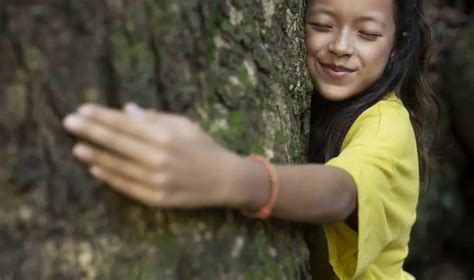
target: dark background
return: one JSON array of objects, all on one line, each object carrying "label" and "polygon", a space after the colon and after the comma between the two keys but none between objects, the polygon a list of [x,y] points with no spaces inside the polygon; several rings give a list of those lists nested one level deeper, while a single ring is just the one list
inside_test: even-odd
[{"label": "dark background", "polygon": [[431,183],[426,192],[421,198],[418,214],[418,219],[413,232],[407,268],[415,274],[418,279],[472,279],[474,272],[474,170],[473,162],[474,150],[474,28],[473,1],[453,0],[451,1],[425,1],[427,5],[427,14],[432,23],[435,41],[431,66],[431,79],[435,89],[442,102],[442,114],[436,133],[438,140],[431,157],[432,170]]}]

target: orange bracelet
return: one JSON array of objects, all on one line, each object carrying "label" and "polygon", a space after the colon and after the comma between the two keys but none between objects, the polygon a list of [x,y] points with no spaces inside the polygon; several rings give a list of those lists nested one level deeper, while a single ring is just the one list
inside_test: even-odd
[{"label": "orange bracelet", "polygon": [[270,194],[266,202],[259,210],[255,212],[246,210],[241,210],[242,214],[249,217],[256,218],[264,219],[268,218],[271,214],[272,210],[277,199],[279,186],[279,182],[276,170],[274,166],[267,160],[263,157],[255,154],[251,154],[248,158],[259,163],[264,167],[267,172],[269,176],[271,185]]}]

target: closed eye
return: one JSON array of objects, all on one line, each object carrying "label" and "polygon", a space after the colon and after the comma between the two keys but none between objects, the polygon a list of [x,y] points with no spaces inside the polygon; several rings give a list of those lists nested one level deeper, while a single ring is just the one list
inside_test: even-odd
[{"label": "closed eye", "polygon": [[323,32],[327,32],[332,30],[332,26],[324,24],[322,24],[317,22],[313,22],[308,24],[318,31]]},{"label": "closed eye", "polygon": [[383,36],[382,35],[374,33],[365,32],[363,31],[359,31],[359,33],[363,39],[365,39],[371,41],[375,41],[379,38]]}]

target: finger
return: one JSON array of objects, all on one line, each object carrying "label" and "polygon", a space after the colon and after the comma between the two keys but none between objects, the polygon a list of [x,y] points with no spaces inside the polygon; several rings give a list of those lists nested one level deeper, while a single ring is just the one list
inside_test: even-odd
[{"label": "finger", "polygon": [[167,122],[171,121],[172,122],[180,118],[180,116],[167,113],[158,112],[153,110],[146,110],[140,107],[134,103],[128,103],[124,106],[123,111],[127,114],[136,118],[140,118],[145,119],[152,121],[163,121]]},{"label": "finger", "polygon": [[127,157],[152,168],[159,168],[165,163],[165,156],[157,147],[130,137],[108,127],[81,117],[78,115],[70,115],[65,119],[64,124],[68,130],[77,136],[109,149],[126,157]]},{"label": "finger", "polygon": [[93,176],[105,182],[109,185],[114,189],[140,202],[152,207],[158,207],[164,198],[164,192],[156,190],[151,190],[145,187],[141,184],[126,178],[118,176],[110,171],[100,168],[96,166],[93,166],[89,169]]},{"label": "finger", "polygon": [[187,130],[191,129],[192,122],[184,116],[175,114],[158,112],[153,110],[145,110],[133,103],[127,103],[124,107],[124,112],[131,116],[135,118],[141,119],[145,119],[149,121],[154,123],[158,123],[163,126],[174,130],[180,133],[187,132]]},{"label": "finger", "polygon": [[165,128],[160,129],[156,129],[158,123],[151,124],[151,122],[144,122],[145,119],[141,118],[130,118],[130,116],[120,111],[110,109],[94,104],[84,104],[78,110],[79,114],[87,118],[113,128],[121,132],[137,137],[153,144],[164,145],[169,142],[169,134]]},{"label": "finger", "polygon": [[132,162],[116,154],[90,146],[84,143],[79,143],[73,148],[73,152],[80,160],[106,170],[109,170],[118,175],[143,183],[146,188],[154,189],[163,188],[166,184],[166,179],[163,172],[157,172],[151,169]]}]

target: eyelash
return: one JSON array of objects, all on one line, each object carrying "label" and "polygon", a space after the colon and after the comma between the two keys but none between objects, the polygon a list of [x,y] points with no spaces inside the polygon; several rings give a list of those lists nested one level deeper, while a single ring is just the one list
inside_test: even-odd
[{"label": "eyelash", "polygon": [[311,24],[317,31],[326,32],[330,31],[332,30],[332,26],[318,23],[311,23]]},{"label": "eyelash", "polygon": [[372,33],[362,32],[364,31],[359,31],[359,33],[362,37],[363,38],[370,41],[375,41],[379,38],[383,36],[381,35]]},{"label": "eyelash", "polygon": [[[379,38],[383,36],[379,34],[370,33],[361,31],[359,31],[359,33],[363,39],[371,41],[375,41]],[[314,27],[317,31],[324,32],[328,32],[332,30],[332,26],[314,22],[309,24]]]}]

